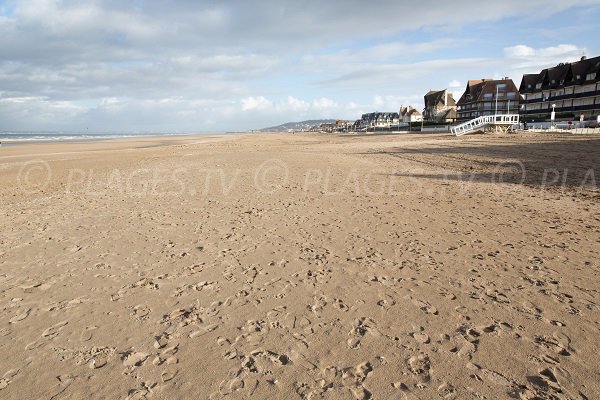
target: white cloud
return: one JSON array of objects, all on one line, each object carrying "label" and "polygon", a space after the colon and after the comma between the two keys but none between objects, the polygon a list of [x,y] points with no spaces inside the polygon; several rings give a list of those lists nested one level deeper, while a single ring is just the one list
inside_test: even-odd
[{"label": "white cloud", "polygon": [[268,110],[272,110],[273,106],[273,103],[262,96],[256,97],[248,97],[241,100],[241,107],[242,111],[252,111],[257,110],[261,111]]},{"label": "white cloud", "polygon": [[520,45],[504,48],[504,55],[509,59],[525,61],[529,63],[534,62],[543,63],[550,59],[553,60],[560,60],[569,62],[578,60],[586,52],[585,48],[580,48],[572,44],[562,44],[555,46],[537,49],[523,44],[518,44]]},{"label": "white cloud", "polygon": [[[533,73],[537,73],[543,69],[555,66],[560,63],[565,62],[574,62],[579,60],[584,55],[588,53],[586,49],[572,44],[562,44],[555,46],[540,48],[535,48],[522,44],[504,48],[504,60],[499,60],[505,65],[509,67],[504,71],[495,71],[494,76],[498,78],[506,76],[512,76],[517,86],[519,85],[523,74]],[[502,65],[499,61],[498,65]]]}]

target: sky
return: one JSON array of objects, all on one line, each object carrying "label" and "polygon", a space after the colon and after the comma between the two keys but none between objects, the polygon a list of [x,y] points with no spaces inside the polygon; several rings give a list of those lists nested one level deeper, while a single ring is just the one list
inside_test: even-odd
[{"label": "sky", "polygon": [[536,73],[549,66],[599,55],[600,0],[413,1],[213,0],[181,0],[172,2],[143,0],[0,0],[0,131],[213,132],[257,129],[291,121],[326,118],[357,120],[363,112],[396,111],[403,105],[423,109],[423,95],[430,90],[450,89],[457,101],[469,79],[511,77],[518,86],[523,73]]}]

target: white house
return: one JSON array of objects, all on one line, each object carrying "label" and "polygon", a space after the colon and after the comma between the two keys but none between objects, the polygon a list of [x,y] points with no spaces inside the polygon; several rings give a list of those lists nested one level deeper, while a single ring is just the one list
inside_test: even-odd
[{"label": "white house", "polygon": [[400,109],[400,117],[402,121],[402,122],[406,123],[421,122],[423,119],[423,115],[416,109],[410,106],[404,107],[402,106]]}]

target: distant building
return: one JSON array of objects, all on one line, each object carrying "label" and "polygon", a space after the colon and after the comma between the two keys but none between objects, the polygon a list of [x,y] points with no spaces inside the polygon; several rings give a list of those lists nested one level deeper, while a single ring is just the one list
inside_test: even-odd
[{"label": "distant building", "polygon": [[372,113],[363,114],[359,124],[361,128],[375,128],[388,129],[399,125],[399,114],[395,112],[374,112]]},{"label": "distant building", "polygon": [[318,131],[322,132],[331,133],[335,132],[337,129],[337,127],[335,123],[323,123],[318,126]]},{"label": "distant building", "polygon": [[473,119],[482,116],[498,114],[515,114],[519,112],[520,103],[522,99],[517,88],[512,80],[508,78],[498,80],[489,79],[473,80],[469,80],[467,85],[465,91],[457,103],[457,114],[458,120],[463,121]]},{"label": "distant building", "polygon": [[446,89],[439,91],[429,91],[424,97],[424,101],[425,107],[423,116],[426,121],[439,122],[454,122],[457,118],[456,107],[456,103],[451,92],[450,93]]},{"label": "distant building", "polygon": [[416,109],[410,106],[406,106],[408,107],[401,107],[400,110],[400,116],[403,123],[421,122],[423,119],[423,115]]},{"label": "distant building", "polygon": [[558,117],[562,115],[568,118],[578,118],[582,115],[587,118],[600,115],[600,56],[588,59],[584,57],[578,62],[559,64],[555,67],[542,70],[539,74],[525,74],[521,80],[520,90],[524,98],[521,114],[528,119],[549,119],[553,104]]}]

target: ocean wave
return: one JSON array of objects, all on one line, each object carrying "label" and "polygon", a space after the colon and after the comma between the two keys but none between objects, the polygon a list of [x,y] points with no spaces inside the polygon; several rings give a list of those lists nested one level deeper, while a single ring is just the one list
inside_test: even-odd
[{"label": "ocean wave", "polygon": [[87,134],[67,133],[43,133],[37,132],[33,133],[13,132],[2,132],[0,135],[0,142],[23,142],[46,141],[62,141],[85,140],[113,139],[124,138],[146,137],[163,136],[171,136],[192,135],[188,133],[145,133],[141,134],[125,133]]}]

